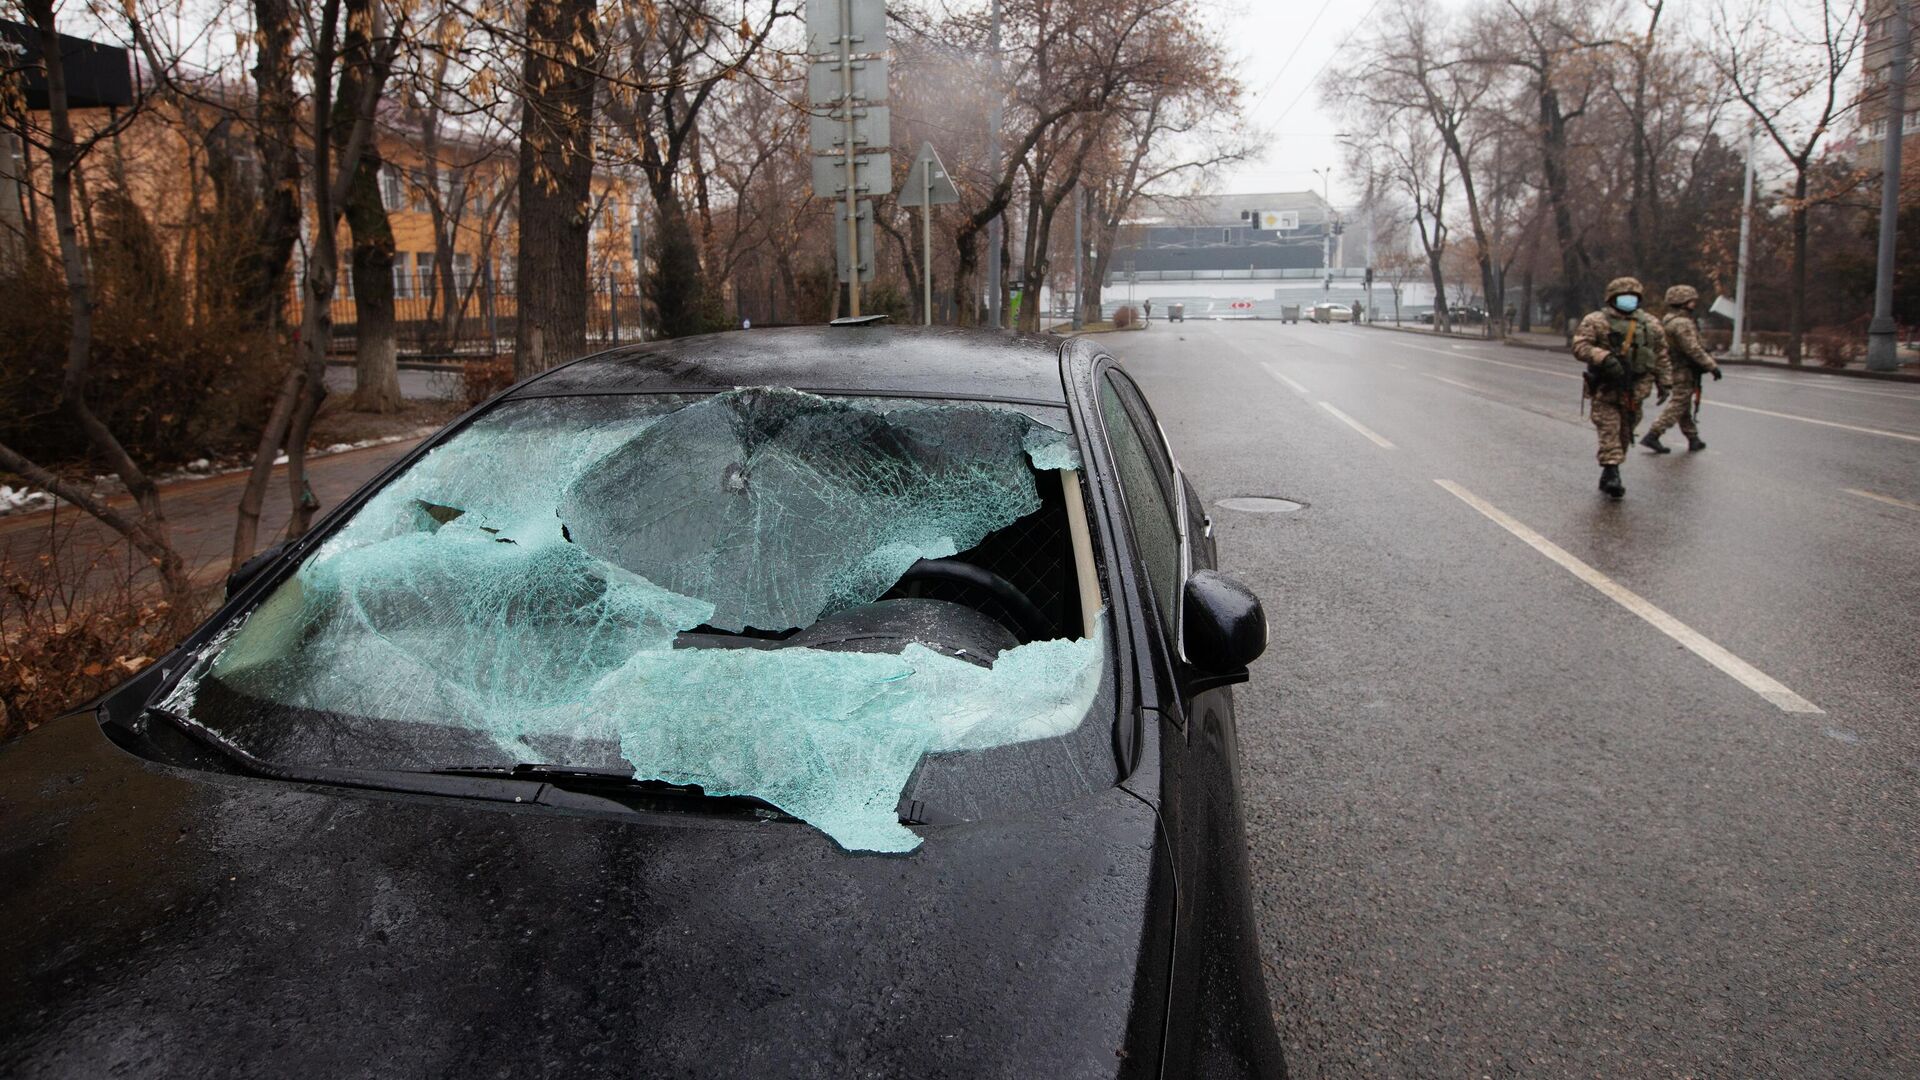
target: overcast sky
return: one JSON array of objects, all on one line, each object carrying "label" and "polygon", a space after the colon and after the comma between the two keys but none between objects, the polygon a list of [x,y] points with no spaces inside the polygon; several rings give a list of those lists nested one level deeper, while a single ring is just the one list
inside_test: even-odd
[{"label": "overcast sky", "polygon": [[1212,0],[1226,37],[1236,50],[1247,95],[1247,116],[1252,126],[1272,133],[1263,155],[1221,175],[1221,191],[1231,193],[1321,190],[1322,182],[1312,169],[1333,167],[1330,189],[1335,205],[1348,203],[1355,194],[1344,182],[1343,152],[1335,137],[1339,129],[1333,117],[1322,107],[1315,84],[1339,48],[1353,32],[1376,0]]}]

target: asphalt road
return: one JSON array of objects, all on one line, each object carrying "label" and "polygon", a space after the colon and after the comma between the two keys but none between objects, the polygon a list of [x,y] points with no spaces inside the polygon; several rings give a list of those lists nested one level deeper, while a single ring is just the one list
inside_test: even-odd
[{"label": "asphalt road", "polygon": [[[398,376],[403,397],[409,400],[436,400],[457,398],[462,394],[457,374],[440,371],[429,371],[409,367],[399,369]],[[352,365],[330,364],[326,370],[326,384],[330,393],[350,395],[355,385],[355,374]]]},{"label": "asphalt road", "polygon": [[1578,368],[1570,357],[1345,326],[1198,322],[1102,337],[1148,390],[1176,452],[1205,498],[1276,494],[1308,505],[1297,512],[1259,515],[1214,508],[1224,565],[1263,595],[1275,641],[1239,700],[1250,840],[1267,972],[1295,1076],[1920,1076],[1920,409],[1920,387],[1737,369],[1706,389],[1703,453],[1630,453],[1622,503],[1598,494],[1592,426],[1580,415]]}]

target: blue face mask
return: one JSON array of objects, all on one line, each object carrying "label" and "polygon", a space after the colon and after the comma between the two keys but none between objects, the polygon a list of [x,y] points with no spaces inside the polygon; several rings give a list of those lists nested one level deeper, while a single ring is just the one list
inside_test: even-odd
[{"label": "blue face mask", "polygon": [[1624,294],[1615,298],[1613,302],[1615,307],[1623,313],[1633,313],[1639,305],[1639,297],[1632,294]]}]

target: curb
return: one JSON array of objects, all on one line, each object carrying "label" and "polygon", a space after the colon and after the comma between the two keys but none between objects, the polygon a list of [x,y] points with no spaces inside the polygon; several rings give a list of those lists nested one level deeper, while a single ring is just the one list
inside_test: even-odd
[{"label": "curb", "polygon": [[1418,335],[1437,340],[1453,340],[1465,343],[1474,343],[1555,353],[1566,353],[1565,346],[1553,345],[1508,339],[1496,339],[1453,334],[1442,334],[1432,331],[1374,323],[1363,323],[1365,328],[1397,333]]},{"label": "curb", "polygon": [[[422,371],[455,374],[464,371],[464,363],[440,363],[421,361],[398,360],[395,366],[400,370]],[[338,359],[330,358],[326,361],[330,367],[355,367],[355,361],[348,359]]]},{"label": "curb", "polygon": [[1716,354],[1716,362],[1723,366],[1756,367],[1797,373],[1816,374],[1849,378],[1893,382],[1920,383],[1920,373],[1901,371],[1887,372],[1848,368],[1830,368],[1818,365],[1794,365],[1783,362],[1748,358],[1732,358]]}]

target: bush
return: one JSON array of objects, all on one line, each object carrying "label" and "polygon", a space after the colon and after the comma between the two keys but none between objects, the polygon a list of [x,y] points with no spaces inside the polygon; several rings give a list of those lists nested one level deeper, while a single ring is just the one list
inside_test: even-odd
[{"label": "bush", "polygon": [[1864,349],[1860,336],[1839,328],[1828,328],[1812,332],[1807,336],[1808,350],[1821,366],[1829,368],[1844,368],[1859,357]]},{"label": "bush", "polygon": [[44,535],[19,538],[0,559],[0,740],[10,739],[111,688],[175,645],[213,607],[214,591],[211,587],[180,608],[160,598],[142,562],[128,559],[124,543],[90,548],[86,542],[104,531],[77,514],[50,517]]},{"label": "bush", "polygon": [[[94,216],[98,240],[91,253],[95,302],[92,364],[87,403],[143,467],[162,468],[211,454],[251,448],[286,365],[280,343],[235,311],[212,310],[192,300],[193,290],[178,277],[155,232],[131,201],[110,190],[95,201]],[[86,439],[58,405],[70,334],[66,289],[61,269],[45,253],[22,260],[0,280],[0,440],[50,468],[98,467]]]},{"label": "bush", "polygon": [[1128,329],[1133,325],[1136,319],[1136,314],[1133,308],[1126,306],[1122,306],[1116,309],[1113,318],[1113,324],[1116,329]]},{"label": "bush", "polygon": [[510,356],[497,356],[489,359],[465,361],[461,371],[461,396],[469,408],[482,403],[515,383],[513,360]]}]

